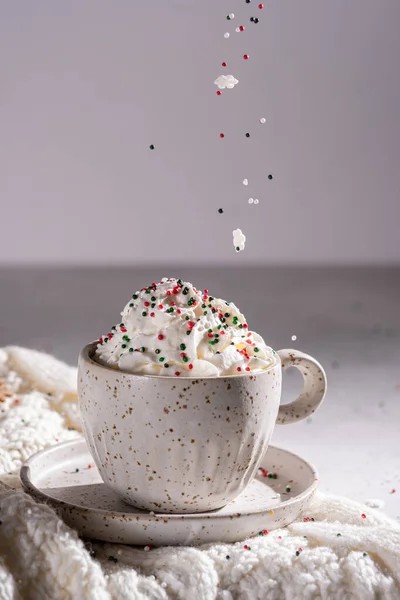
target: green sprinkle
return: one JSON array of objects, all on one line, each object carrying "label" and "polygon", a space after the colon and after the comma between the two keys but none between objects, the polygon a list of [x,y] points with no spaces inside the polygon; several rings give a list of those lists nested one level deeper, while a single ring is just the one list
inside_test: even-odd
[{"label": "green sprinkle", "polygon": [[204,310],[203,315],[207,315],[208,314],[206,310],[205,312]]},{"label": "green sprinkle", "polygon": [[76,467],[75,472],[79,472],[79,468],[77,468]]},{"label": "green sprinkle", "polygon": [[184,295],[187,295],[189,292],[189,288],[185,287],[182,291],[183,296]]},{"label": "green sprinkle", "polygon": [[152,296],[151,299],[152,302],[155,302],[156,301],[156,297]]},{"label": "green sprinkle", "polygon": [[147,316],[147,312],[143,311],[142,314],[143,317]]},{"label": "green sprinkle", "polygon": [[189,331],[188,329],[186,332],[186,335],[190,335],[191,333],[190,329]]},{"label": "green sprinkle", "polygon": [[203,304],[202,303],[201,308],[205,309],[203,308],[206,308],[206,304]]},{"label": "green sprinkle", "polygon": [[156,349],[155,352],[156,354],[160,354],[161,350],[160,349]]},{"label": "green sprinkle", "polygon": [[254,347],[254,352],[257,352],[255,353],[259,352],[259,348],[258,347]]},{"label": "green sprinkle", "polygon": [[208,329],[208,333],[212,333],[212,329]]},{"label": "green sprinkle", "polygon": [[219,330],[221,329],[222,325],[220,325],[216,328]]},{"label": "green sprinkle", "polygon": [[187,316],[186,315],[185,320],[189,320],[190,318],[191,317]]},{"label": "green sprinkle", "polygon": [[209,300],[212,302],[214,299],[214,297],[210,296],[209,295]]},{"label": "green sprinkle", "polygon": [[290,492],[291,491],[291,487],[289,486],[286,487],[286,492]]},{"label": "green sprinkle", "polygon": [[164,362],[165,358],[164,357],[160,357],[159,360],[160,362]]},{"label": "green sprinkle", "polygon": [[273,352],[274,356],[276,353],[276,351],[274,349]]},{"label": "green sprinkle", "polygon": [[117,558],[113,556],[109,556],[108,560],[112,562],[117,563],[118,561],[118,559]]},{"label": "green sprinkle", "polygon": [[180,346],[180,350],[183,351],[186,349],[186,345],[183,343],[181,343]]},{"label": "green sprinkle", "polygon": [[239,324],[239,328],[242,329],[243,327],[243,325],[241,324]]},{"label": "green sprinkle", "polygon": [[120,327],[124,327],[124,323],[120,323]]},{"label": "green sprinkle", "polygon": [[122,347],[124,349],[128,346],[126,344],[122,344],[121,348]]},{"label": "green sprinkle", "polygon": [[135,304],[131,303],[130,302],[129,307],[133,307],[134,305]]},{"label": "green sprinkle", "polygon": [[185,356],[182,358],[183,362],[187,363],[189,359],[187,358],[189,357]]},{"label": "green sprinkle", "polygon": [[146,350],[146,348],[145,347],[141,347],[140,350],[143,354]]},{"label": "green sprinkle", "polygon": [[150,294],[151,290],[152,289],[147,289],[145,292],[146,294]]},{"label": "green sprinkle", "polygon": [[133,294],[132,298],[135,299],[139,298],[138,297],[138,295],[137,294]]},{"label": "green sprinkle", "polygon": [[216,343],[212,340],[210,341],[209,342],[210,345],[214,345]]},{"label": "green sprinkle", "polygon": [[133,348],[129,348],[129,352],[133,352],[135,350]]},{"label": "green sprinkle", "polygon": [[341,535],[341,533],[337,533],[337,537],[340,537]]}]

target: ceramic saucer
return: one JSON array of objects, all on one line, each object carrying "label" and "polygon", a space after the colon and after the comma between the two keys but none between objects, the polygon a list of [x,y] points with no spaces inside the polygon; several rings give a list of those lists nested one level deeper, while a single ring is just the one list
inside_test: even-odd
[{"label": "ceramic saucer", "polygon": [[[81,536],[105,541],[136,545],[190,545],[213,542],[235,542],[257,534],[264,529],[270,530],[287,525],[295,520],[308,506],[316,490],[318,483],[317,474],[314,468],[302,458],[286,450],[270,446],[263,460],[257,477],[240,496],[222,509],[206,513],[190,514],[172,514],[150,513],[136,509],[126,504],[104,485],[90,454],[85,441],[81,439],[62,443],[39,452],[27,460],[20,469],[20,479],[25,490],[37,500],[51,504],[67,524],[78,531]],[[276,479],[268,477],[267,471],[270,475],[276,474]]]}]

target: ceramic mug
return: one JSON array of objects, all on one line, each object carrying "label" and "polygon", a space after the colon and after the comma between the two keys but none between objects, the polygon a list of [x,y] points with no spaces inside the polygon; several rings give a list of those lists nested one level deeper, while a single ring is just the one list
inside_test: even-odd
[{"label": "ceramic mug", "polygon": [[[263,372],[211,378],[202,378],[137,375],[120,371],[100,364],[93,360],[96,344],[90,344],[83,349],[79,357],[78,390],[83,432],[94,460],[105,484],[111,488],[127,503],[139,509],[168,513],[196,513],[220,508],[238,496],[252,480],[267,449],[275,423],[284,424],[299,421],[313,414],[323,400],[326,390],[326,376],[322,367],[314,358],[296,350],[281,350],[275,353],[275,364]],[[280,406],[282,369],[290,366],[298,368],[304,377],[304,388],[299,397],[291,403]]]}]

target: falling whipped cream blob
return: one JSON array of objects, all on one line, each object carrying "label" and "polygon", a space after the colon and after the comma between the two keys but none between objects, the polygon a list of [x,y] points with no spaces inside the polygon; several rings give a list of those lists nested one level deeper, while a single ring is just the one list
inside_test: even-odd
[{"label": "falling whipped cream blob", "polygon": [[245,247],[246,237],[242,231],[240,230],[242,229],[237,229],[233,231],[233,244],[235,248],[236,252],[238,252],[243,251]]},{"label": "falling whipped cream blob", "polygon": [[233,89],[235,86],[239,81],[232,75],[220,75],[214,82],[214,84],[218,86],[219,89]]}]

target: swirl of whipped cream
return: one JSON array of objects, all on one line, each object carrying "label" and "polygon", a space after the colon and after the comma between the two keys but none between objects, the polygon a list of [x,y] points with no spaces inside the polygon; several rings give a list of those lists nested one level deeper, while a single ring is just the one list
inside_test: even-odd
[{"label": "swirl of whipped cream", "polygon": [[276,363],[275,353],[256,332],[249,331],[245,318],[233,303],[209,296],[208,289],[200,292],[191,284],[182,280],[164,278],[158,283],[153,283],[134,294],[121,313],[122,321],[107,334],[100,338],[95,353],[96,360],[102,364],[130,373],[169,376],[212,377],[259,372]]}]

